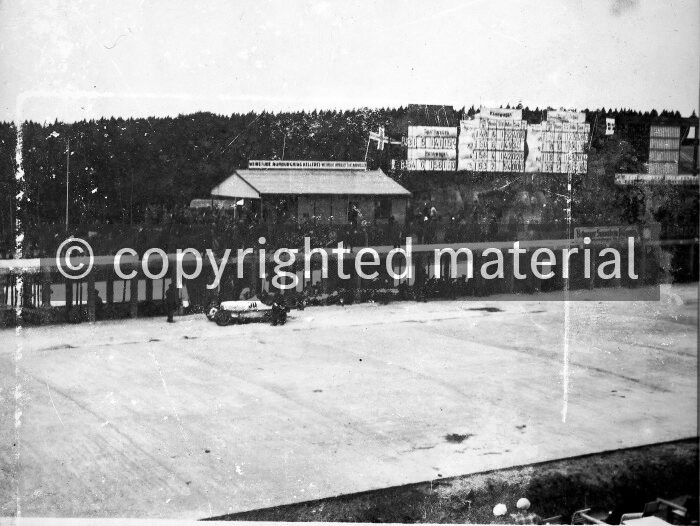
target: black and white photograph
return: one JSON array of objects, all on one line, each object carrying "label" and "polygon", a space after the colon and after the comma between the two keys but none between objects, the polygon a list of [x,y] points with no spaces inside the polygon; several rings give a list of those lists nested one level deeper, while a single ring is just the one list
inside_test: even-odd
[{"label": "black and white photograph", "polygon": [[696,0],[336,0],[0,0],[0,526],[41,525],[182,526],[199,522],[291,523],[698,525],[700,472],[698,423],[700,2]]}]

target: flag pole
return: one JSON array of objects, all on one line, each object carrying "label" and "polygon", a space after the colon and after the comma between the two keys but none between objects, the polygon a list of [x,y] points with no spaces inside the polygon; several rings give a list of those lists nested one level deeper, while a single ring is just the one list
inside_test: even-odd
[{"label": "flag pole", "polygon": [[598,113],[596,110],[596,113],[593,127],[591,130],[589,140],[589,149],[590,149],[592,142],[593,134],[597,125]]}]

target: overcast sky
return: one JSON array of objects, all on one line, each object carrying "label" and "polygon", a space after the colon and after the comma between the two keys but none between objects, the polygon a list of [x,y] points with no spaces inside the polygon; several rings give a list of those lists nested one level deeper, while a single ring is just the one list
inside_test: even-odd
[{"label": "overcast sky", "polygon": [[697,109],[699,96],[700,2],[696,0],[556,0],[495,2],[491,0],[432,1],[264,1],[258,0],[191,2],[165,0],[75,1],[71,2],[0,0],[0,119],[73,120],[103,116],[173,115],[201,110],[225,114],[244,111],[404,105],[410,103],[451,104],[455,106],[517,104],[575,108],[616,107],[674,109],[686,115]]}]

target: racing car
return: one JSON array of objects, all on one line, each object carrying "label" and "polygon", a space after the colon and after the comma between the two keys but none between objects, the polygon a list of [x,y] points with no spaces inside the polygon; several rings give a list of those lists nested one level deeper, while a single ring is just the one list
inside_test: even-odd
[{"label": "racing car", "polygon": [[289,308],[284,305],[277,302],[267,305],[257,300],[239,300],[237,301],[222,301],[217,305],[213,305],[207,313],[207,318],[220,326],[226,326],[232,323],[247,323],[253,321],[269,321],[273,326],[286,324],[287,319],[287,315]]}]

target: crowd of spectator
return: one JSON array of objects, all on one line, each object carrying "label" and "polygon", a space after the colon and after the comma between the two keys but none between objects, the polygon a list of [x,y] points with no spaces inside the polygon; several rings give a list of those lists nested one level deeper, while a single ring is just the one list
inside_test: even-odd
[{"label": "crowd of spectator", "polygon": [[[312,247],[335,247],[340,240],[348,247],[366,246],[403,245],[409,236],[414,244],[498,241],[521,239],[540,239],[564,234],[566,229],[545,229],[540,225],[518,221],[508,224],[501,224],[496,217],[470,217],[464,212],[448,217],[440,216],[434,206],[427,203],[423,209],[419,208],[402,224],[392,217],[383,221],[361,219],[345,224],[333,224],[323,217],[299,218],[288,216],[272,221],[263,221],[254,214],[237,214],[231,209],[194,209],[187,207],[177,207],[169,210],[160,207],[149,209],[144,223],[136,225],[100,224],[70,226],[66,229],[65,225],[23,225],[22,258],[53,257],[58,246],[68,236],[81,237],[89,241],[96,255],[112,255],[121,248],[130,247],[142,252],[150,248],[161,248],[167,252],[182,248],[194,248],[203,253],[208,248],[219,256],[227,249],[258,247],[258,239],[264,236],[266,248],[303,248],[305,236],[309,238]],[[9,259],[15,256],[15,240],[6,235],[0,246],[0,258]]]}]

